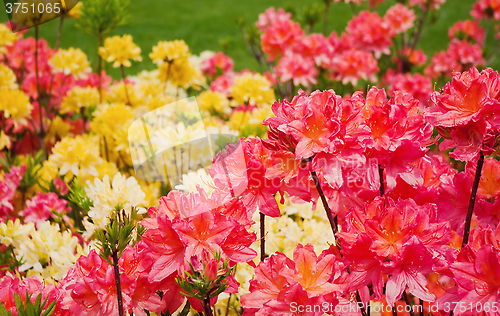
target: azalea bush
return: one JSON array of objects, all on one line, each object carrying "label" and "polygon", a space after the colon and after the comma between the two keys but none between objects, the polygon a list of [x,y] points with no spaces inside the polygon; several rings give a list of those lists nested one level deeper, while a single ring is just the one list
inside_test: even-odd
[{"label": "azalea bush", "polygon": [[[103,0],[87,0],[62,17],[81,18],[80,26],[97,38],[100,58],[95,72],[82,50],[53,48],[43,39],[13,32],[7,23],[0,28],[0,315],[391,315],[500,315],[500,74],[487,66],[496,58],[495,49],[484,45],[488,32],[499,31],[500,7],[495,1],[479,0],[471,9],[471,19],[450,25],[448,49],[428,56],[418,48],[422,33],[435,19],[444,0],[399,1],[382,14],[376,10],[379,1],[350,1],[354,14],[342,34],[328,32],[327,12],[341,0],[327,0],[305,11],[300,19],[283,9],[268,8],[253,25],[239,23],[249,51],[261,65],[261,72],[235,71],[232,59],[221,52],[205,52],[195,56],[183,40],[161,41],[146,55],[129,34],[111,34],[127,19],[122,11],[113,16]],[[134,145],[143,133],[148,143],[141,147],[159,178],[144,177]],[[157,69],[127,75],[127,67],[148,57]],[[121,79],[113,80],[103,69],[105,63],[120,69]],[[310,33],[316,23],[322,23],[323,34]],[[171,156],[164,156],[166,149],[173,149]],[[210,135],[224,135],[213,141]]]}]

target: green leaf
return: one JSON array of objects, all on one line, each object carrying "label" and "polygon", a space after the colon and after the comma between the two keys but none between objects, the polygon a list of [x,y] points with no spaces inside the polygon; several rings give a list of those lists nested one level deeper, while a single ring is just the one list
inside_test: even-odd
[{"label": "green leaf", "polygon": [[14,298],[16,306],[18,312],[18,316],[28,316],[25,310],[25,307],[21,299],[17,293],[15,293],[14,296]]},{"label": "green leaf", "polygon": [[[40,292],[37,297],[35,301],[34,307],[35,311],[35,314],[38,315],[40,314],[43,308],[41,305],[42,294]],[[44,302],[44,306],[46,304],[47,298],[46,298]]]},{"label": "green leaf", "polygon": [[53,314],[55,310],[56,302],[57,301],[54,301],[52,302],[48,305],[46,310],[45,311],[41,316],[49,316]]},{"label": "green leaf", "polygon": [[11,312],[7,310],[3,303],[0,302],[0,316],[13,316]]}]

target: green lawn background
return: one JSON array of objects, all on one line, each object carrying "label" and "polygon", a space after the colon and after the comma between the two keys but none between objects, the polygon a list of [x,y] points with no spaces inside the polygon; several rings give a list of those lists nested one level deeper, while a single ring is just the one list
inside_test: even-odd
[{"label": "green lawn background", "polygon": [[[131,68],[127,69],[127,74],[134,74],[144,69],[153,69],[154,67],[148,55],[155,44],[161,40],[184,39],[194,54],[198,54],[204,50],[218,51],[222,49],[221,40],[229,40],[229,44],[225,52],[234,59],[236,70],[247,69],[258,70],[257,64],[245,47],[241,32],[235,21],[240,17],[244,17],[248,23],[254,23],[262,12],[272,6],[277,7],[292,6],[300,16],[305,5],[313,3],[322,3],[321,0],[310,1],[288,0],[250,0],[246,1],[228,0],[186,0],[182,1],[164,0],[141,0],[132,2],[129,9],[130,17],[128,24],[118,29],[115,34],[132,34],[135,43],[141,47],[143,62],[134,62]],[[426,31],[418,46],[423,49],[431,57],[431,52],[446,49],[449,41],[447,35],[448,27],[457,21],[470,18],[470,10],[474,0],[448,0],[439,11],[439,20]],[[95,39],[76,27],[77,20],[71,20],[65,19],[61,42],[61,48],[77,47],[83,50],[88,56],[95,70],[97,61],[97,45]],[[348,21],[353,15],[351,7],[342,3],[334,3],[329,14],[329,30],[339,33],[345,29]],[[59,18],[40,26],[40,36],[47,40],[50,46],[54,47],[59,22]],[[395,3],[395,0],[386,0],[384,4],[377,9],[382,12]],[[490,31],[488,43],[492,48],[497,46],[497,41],[493,39],[493,31]],[[119,72],[107,65],[109,73],[115,78],[119,78]],[[4,11],[0,10],[0,21],[6,21],[7,17]],[[315,27],[315,31],[320,31],[322,21]],[[497,60],[492,66],[500,66]],[[33,35],[32,29],[27,35]]]}]

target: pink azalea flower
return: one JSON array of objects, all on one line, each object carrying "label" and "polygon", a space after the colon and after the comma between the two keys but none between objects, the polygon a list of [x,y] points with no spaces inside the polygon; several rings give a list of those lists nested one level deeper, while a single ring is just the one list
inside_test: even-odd
[{"label": "pink azalea flower", "polygon": [[427,10],[429,9],[436,10],[447,1],[445,0],[430,0],[432,1],[424,0],[410,0],[409,3],[410,7],[411,6],[419,5],[422,9]]},{"label": "pink azalea flower", "polygon": [[285,277],[280,272],[284,269],[292,269],[294,264],[292,260],[287,257],[283,254],[278,252],[267,258],[255,268],[255,279],[250,280],[250,293],[242,296],[241,299],[242,306],[246,308],[261,308],[270,301],[277,300],[281,291],[287,287],[289,283]]},{"label": "pink azalea flower", "polygon": [[31,277],[21,280],[16,276],[5,275],[0,280],[0,304],[3,304],[7,311],[9,311],[15,315],[19,315],[16,307],[14,294],[18,294],[21,299],[24,303],[26,300],[26,293],[31,294],[30,302],[34,303],[38,295],[41,294],[41,301],[42,303],[46,298],[48,302],[46,306],[54,301],[56,301],[55,309],[53,315],[58,316],[62,315],[67,316],[64,310],[60,309],[62,303],[60,294],[58,288],[51,284],[46,285],[34,277]]},{"label": "pink azalea flower", "polygon": [[477,20],[483,19],[489,19],[500,20],[500,5],[498,1],[492,0],[480,0],[475,2],[473,6],[472,10],[470,14]]},{"label": "pink azalea flower", "polygon": [[352,36],[355,47],[359,49],[373,52],[377,60],[383,54],[390,54],[390,47],[392,43],[391,37],[394,32],[388,23],[375,12],[363,11],[348,22],[346,30],[351,38]]},{"label": "pink azalea flower", "polygon": [[267,54],[270,61],[274,61],[278,56],[282,55],[286,50],[290,48],[302,37],[304,33],[299,24],[287,19],[282,20],[274,20],[265,30],[261,37],[262,50]]},{"label": "pink azalea flower", "polygon": [[460,64],[465,65],[476,67],[484,65],[486,63],[483,57],[483,53],[481,47],[466,40],[461,41],[456,39],[452,39],[449,45],[448,52],[449,55],[460,63]]},{"label": "pink azalea flower", "polygon": [[223,74],[227,72],[232,72],[234,67],[232,59],[221,52],[219,52],[208,58],[203,60],[200,67],[204,75],[212,77]]},{"label": "pink azalea flower", "polygon": [[317,82],[316,77],[319,73],[315,66],[314,60],[310,58],[304,57],[300,54],[287,51],[284,55],[279,61],[275,69],[277,75],[280,79],[281,82],[287,82],[291,80],[295,86],[301,85],[305,87],[309,86],[311,84],[316,84]]},{"label": "pink azalea flower", "polygon": [[427,77],[436,78],[440,76],[447,76],[451,75],[453,71],[457,71],[461,69],[461,66],[455,58],[451,56],[448,52],[442,51],[434,54],[432,58],[429,66],[425,68],[424,73]]},{"label": "pink azalea flower", "polygon": [[[472,187],[472,181],[469,175],[462,172],[455,175],[453,179],[453,183],[448,184],[444,182],[441,186],[439,197],[435,201],[439,208],[439,218],[444,221],[448,221],[450,224],[452,229],[457,232],[463,234],[463,230],[469,202],[470,194]],[[478,202],[476,199],[476,208]]]},{"label": "pink azalea flower", "polygon": [[145,219],[141,222],[147,229],[143,236],[144,243],[147,247],[149,254],[154,260],[148,280],[152,282],[161,282],[168,278],[176,275],[189,268],[186,263],[194,256],[201,256],[206,250],[212,257],[215,249],[221,255],[222,259],[229,259],[231,263],[251,261],[257,253],[248,247],[257,239],[254,233],[249,233],[248,229],[252,223],[250,214],[238,198],[230,198],[227,194],[223,195],[217,191],[209,199],[200,188],[200,194],[191,194],[187,196],[183,193],[176,191],[171,191],[167,197],[162,197],[159,208],[149,208],[149,214],[151,218]]},{"label": "pink azalea flower", "polygon": [[57,212],[64,216],[68,212],[71,210],[67,205],[68,202],[65,200],[59,200],[57,194],[51,192],[49,193],[39,193],[30,200],[26,200],[26,208],[20,212],[20,216],[24,216],[26,222],[41,223],[52,217],[53,219],[56,215],[52,212]]},{"label": "pink azalea flower", "polygon": [[499,78],[498,73],[489,68],[479,73],[478,69],[472,68],[467,72],[455,74],[452,81],[444,86],[442,93],[437,92],[433,93],[431,100],[434,106],[427,110],[426,117],[428,122],[438,127],[440,134],[445,140],[440,146],[441,150],[452,147],[457,147],[451,155],[453,158],[466,161],[473,159],[482,149],[486,154],[493,150],[488,142],[489,138],[494,139],[493,135],[498,129],[499,123],[496,113],[500,107],[498,99],[498,87]]},{"label": "pink azalea flower", "polygon": [[430,78],[425,77],[418,73],[412,74],[408,73],[404,74],[400,73],[395,74],[392,70],[388,70],[386,74],[383,79],[385,83],[389,85],[387,92],[391,98],[394,94],[394,92],[398,90],[411,95],[420,101],[420,109],[427,105],[431,95],[433,91],[431,80]]},{"label": "pink azalea flower", "polygon": [[149,280],[153,282],[158,282],[168,277],[177,271],[182,271],[185,263],[185,247],[180,238],[172,226],[172,222],[164,215],[160,215],[156,217],[157,223],[153,224],[153,221],[144,220],[144,225],[147,229],[143,236],[143,240],[148,246],[155,261],[152,267],[151,273],[149,276]]},{"label": "pink azalea flower", "polygon": [[210,90],[220,92],[228,96],[232,93],[230,89],[234,84],[235,73],[229,71],[229,72],[226,73],[218,77],[213,81],[210,84]]},{"label": "pink azalea flower", "polygon": [[[78,315],[118,315],[118,306],[114,268],[101,258],[95,251],[91,251],[88,256],[80,257],[74,267],[72,267],[65,278],[59,284],[61,291],[65,292],[70,296],[63,299],[63,309]],[[168,301],[162,301],[156,291],[166,289],[162,284],[148,281],[148,276],[151,271],[153,260],[149,258],[145,247],[140,241],[135,248],[127,247],[119,261],[120,277],[124,310],[143,316],[147,315],[143,309],[158,313],[165,310]],[[183,298],[179,304],[178,296],[176,309],[182,304]]]},{"label": "pink azalea flower", "polygon": [[[342,240],[342,253],[345,259],[351,263],[351,272],[348,278],[348,291],[352,293],[372,283],[376,300],[381,300],[382,298],[384,283],[381,264],[376,258],[376,254],[370,248],[372,241],[370,237],[365,233],[357,233],[351,234],[342,232],[337,235]],[[354,220],[351,217],[347,220]]]},{"label": "pink azalea flower", "polygon": [[232,197],[238,196],[242,196],[243,203],[252,213],[258,206],[261,213],[273,217],[279,217],[280,211],[273,195],[279,190],[279,180],[271,179],[265,177],[266,171],[264,164],[266,158],[271,152],[263,146],[260,139],[254,138],[246,141],[242,140],[235,145],[229,144],[226,149],[215,157],[212,167],[209,171],[217,187],[225,192],[230,193]]},{"label": "pink azalea flower", "polygon": [[304,57],[307,57],[313,59],[317,67],[329,68],[331,64],[331,58],[334,52],[334,50],[328,39],[322,34],[315,33],[303,37],[294,47],[294,50]]},{"label": "pink azalea flower", "polygon": [[352,49],[345,52],[338,56],[333,58],[331,69],[333,70],[333,79],[340,81],[344,84],[351,83],[355,86],[360,79],[373,82],[378,81],[375,75],[379,70],[376,59],[375,60],[372,53],[356,49]]},{"label": "pink azalea flower", "polygon": [[0,181],[0,218],[7,216],[15,209],[12,203],[16,192],[16,190],[20,183],[23,175],[27,168],[26,166],[22,165],[18,167],[16,166],[11,168],[10,172],[3,174],[3,181]]},{"label": "pink azalea flower", "polygon": [[342,263],[337,261],[335,255],[325,252],[319,257],[316,256],[313,246],[310,244],[303,246],[299,244],[294,252],[293,260],[295,264],[295,270],[283,270],[282,275],[292,284],[297,281],[307,293],[309,297],[315,297],[327,294],[336,291],[341,291],[341,286],[329,282],[334,271],[334,265],[337,265],[337,270],[338,274],[332,278],[337,279],[340,275],[340,271],[342,268]]},{"label": "pink azalea flower", "polygon": [[322,315],[323,311],[298,312],[294,314],[290,309],[291,303],[299,304],[308,304],[319,305],[324,302],[337,303],[339,301],[334,298],[336,294],[340,294],[340,285],[335,282],[342,282],[345,278],[342,264],[338,265],[336,257],[330,250],[326,250],[318,258],[314,252],[312,245],[303,246],[299,244],[294,253],[294,261],[291,260],[281,253],[277,253],[266,259],[255,268],[255,279],[250,280],[250,293],[241,296],[241,304],[248,313],[262,315],[315,315]]},{"label": "pink azalea flower", "polygon": [[281,7],[277,11],[274,7],[270,7],[263,13],[259,14],[258,21],[257,20],[256,25],[263,33],[267,28],[269,26],[276,21],[280,20],[281,21],[287,21],[291,20],[293,14],[285,12]]},{"label": "pink azalea flower", "polygon": [[[99,75],[96,73],[88,73],[90,74],[86,74],[86,77],[77,79],[75,83],[76,83],[77,86],[98,88],[99,86]],[[103,90],[107,90],[112,81],[112,80],[111,76],[108,76],[103,70],[101,73],[101,87]]]},{"label": "pink azalea flower", "polygon": [[435,301],[435,297],[426,286],[428,282],[423,273],[428,273],[432,271],[431,268],[434,260],[432,255],[415,235],[406,243],[403,252],[398,260],[385,264],[386,272],[392,274],[387,282],[386,289],[386,298],[387,302],[390,306],[394,306],[395,302],[401,298],[403,291],[408,287],[410,293],[423,300],[429,302]]},{"label": "pink azalea flower", "polygon": [[409,29],[413,27],[416,17],[414,11],[400,3],[397,4],[388,9],[384,17],[385,20],[389,23],[390,27],[390,31],[394,34],[398,34],[406,32]]},{"label": "pink azalea flower", "polygon": [[[500,250],[489,245],[483,245],[477,252],[475,258],[472,262],[456,262],[451,265],[451,269],[458,287],[458,292],[460,299],[460,303],[471,304],[481,303],[483,307],[487,305],[491,307],[493,303],[500,303],[500,281],[498,277],[500,274]],[[490,308],[485,314],[489,316],[498,315],[498,311]],[[460,311],[456,314],[460,315]]]},{"label": "pink azalea flower", "polygon": [[476,21],[468,20],[463,21],[459,21],[452,26],[449,30],[448,34],[450,39],[466,40],[474,42],[482,46],[484,44],[485,36],[485,32],[483,28],[479,26],[479,25]]}]

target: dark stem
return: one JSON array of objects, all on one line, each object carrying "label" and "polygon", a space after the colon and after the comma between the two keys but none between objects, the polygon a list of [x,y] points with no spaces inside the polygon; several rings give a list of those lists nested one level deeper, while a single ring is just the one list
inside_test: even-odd
[{"label": "dark stem", "polygon": [[64,20],[64,16],[61,16],[58,31],[56,41],[54,48],[54,50],[57,50],[59,46],[60,42],[60,39],[62,31]]},{"label": "dark stem", "polygon": [[[37,25],[35,28],[35,65],[36,79],[37,95],[37,101],[40,97],[39,76],[38,57],[38,49],[39,33],[39,29]],[[43,129],[43,125],[41,128]]]},{"label": "dark stem", "polygon": [[425,21],[428,14],[430,10],[430,4],[428,1],[429,6],[425,8],[421,14],[417,23],[417,27],[416,27],[411,39],[410,40],[411,44],[410,46],[411,50],[415,49],[416,46],[421,37],[424,24]]},{"label": "dark stem", "polygon": [[43,122],[43,117],[42,104],[40,96],[39,74],[38,55],[39,28],[36,25],[35,30],[35,68],[36,78],[37,98],[39,110],[40,122],[40,128],[38,138],[39,136],[39,142],[41,150],[43,150],[44,154],[44,160],[46,159],[47,155],[45,146],[44,141],[45,134],[45,130]]},{"label": "dark stem", "polygon": [[421,299],[419,299],[420,312],[420,316],[424,316],[424,307],[423,300]]},{"label": "dark stem", "polygon": [[411,302],[410,301],[406,293],[406,291],[403,291],[403,294],[402,294],[404,301],[405,299],[406,305],[410,306],[409,312],[410,314],[410,316],[415,316],[414,313]]},{"label": "dark stem", "polygon": [[380,183],[380,196],[384,196],[385,192],[384,179],[384,170],[379,163],[378,167]]},{"label": "dark stem", "polygon": [[[323,192],[317,175],[315,171],[310,171],[317,190],[319,194],[326,212],[331,227],[333,232],[335,243],[340,253],[341,247],[339,240],[337,238],[336,233],[338,232],[337,221],[337,217],[333,217],[331,210],[328,204],[325,196]],[[362,301],[358,291],[356,291],[356,298],[358,305],[363,302]],[[367,316],[364,306],[361,310],[362,316]],[[348,267],[348,271],[350,274],[350,270]]]},{"label": "dark stem", "polygon": [[[362,301],[360,296],[359,291],[356,291],[356,298],[358,305],[358,306],[363,306]],[[364,307],[362,307],[361,310],[362,316],[367,316],[366,312]]]},{"label": "dark stem", "polygon": [[261,262],[264,261],[266,256],[265,251],[265,214],[264,214],[260,212],[260,260]]},{"label": "dark stem", "polygon": [[125,80],[126,79],[124,67],[122,64],[120,67],[121,68],[121,72],[123,81],[124,88],[127,101],[127,104],[130,105],[131,105],[129,96]]},{"label": "dark stem", "polygon": [[118,264],[118,257],[116,249],[112,254],[114,271],[115,282],[117,293],[118,304],[119,312],[119,316],[125,316],[124,311],[123,304],[123,300],[121,286],[120,276]]},{"label": "dark stem", "polygon": [[335,218],[334,218],[325,196],[323,192],[317,175],[315,171],[311,171],[311,174],[317,190],[319,194],[326,212],[327,214],[328,219],[333,232],[336,243],[338,245],[335,234],[339,231],[338,230],[337,224],[338,225],[336,216]]},{"label": "dark stem", "polygon": [[229,295],[227,303],[225,312],[225,316],[229,316],[230,302],[232,295],[232,293],[229,293]]},{"label": "dark stem", "polygon": [[359,13],[357,11],[356,4],[354,2],[350,2],[352,11],[354,16],[355,16]]},{"label": "dark stem", "polygon": [[210,302],[210,296],[209,294],[204,298],[203,302],[204,316],[213,316],[213,314]]},{"label": "dark stem", "polygon": [[471,193],[466,220],[465,224],[463,241],[462,244],[462,248],[467,245],[469,237],[470,231],[471,222],[474,208],[477,192],[481,176],[482,169],[484,162],[484,155],[481,150],[479,159],[477,163],[476,171]]},{"label": "dark stem", "polygon": [[392,315],[394,316],[398,316],[397,309],[396,310],[396,306],[395,304],[392,308]]}]

